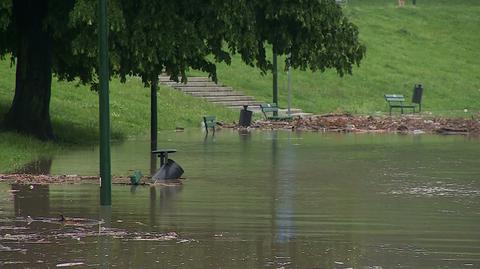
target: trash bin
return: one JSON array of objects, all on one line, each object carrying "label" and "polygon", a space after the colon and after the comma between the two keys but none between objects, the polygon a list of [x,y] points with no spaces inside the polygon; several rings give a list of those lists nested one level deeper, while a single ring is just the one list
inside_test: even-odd
[{"label": "trash bin", "polygon": [[415,84],[414,91],[412,98],[412,103],[420,104],[419,105],[419,112],[421,112],[421,104],[423,92],[423,88],[422,84]]},{"label": "trash bin", "polygon": [[243,105],[244,109],[240,111],[239,125],[243,127],[247,127],[251,125],[252,111],[247,110],[248,106],[249,105]]},{"label": "trash bin", "polygon": [[183,174],[184,172],[183,168],[171,159],[168,159],[166,163],[153,175],[152,179],[155,180],[159,180],[176,179],[180,178]]}]

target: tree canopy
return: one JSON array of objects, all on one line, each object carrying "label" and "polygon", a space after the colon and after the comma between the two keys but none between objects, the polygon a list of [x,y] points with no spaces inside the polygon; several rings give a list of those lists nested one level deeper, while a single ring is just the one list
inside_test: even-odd
[{"label": "tree canopy", "polygon": [[[216,81],[216,62],[230,63],[232,54],[238,53],[246,64],[257,67],[264,73],[272,68],[267,58],[266,47],[271,45],[276,54],[290,54],[288,65],[294,68],[324,71],[332,67],[341,75],[352,72],[352,65],[358,65],[365,53],[365,48],[359,40],[357,27],[348,20],[334,0],[168,0],[157,1],[147,0],[108,0],[110,74],[124,80],[126,76],[140,76],[147,85],[162,72],[166,72],[174,79],[186,79],[186,71],[190,68],[206,71]],[[0,56],[11,55],[17,62],[16,100],[6,118],[6,126],[22,131],[29,132],[27,127],[10,126],[12,117],[20,117],[13,107],[23,102],[19,96],[35,94],[39,90],[27,85],[24,94],[19,93],[22,80],[18,73],[32,68],[49,70],[48,77],[53,72],[61,80],[73,80],[77,78],[82,82],[96,85],[97,79],[98,38],[97,33],[97,0],[0,0]],[[32,56],[40,53],[45,50],[45,57],[51,60],[42,66],[31,63],[42,60]],[[50,95],[49,89],[37,96]],[[23,115],[19,119],[28,120],[29,115]],[[21,61],[22,56],[30,61]],[[29,111],[22,114],[31,114],[35,111]]]}]

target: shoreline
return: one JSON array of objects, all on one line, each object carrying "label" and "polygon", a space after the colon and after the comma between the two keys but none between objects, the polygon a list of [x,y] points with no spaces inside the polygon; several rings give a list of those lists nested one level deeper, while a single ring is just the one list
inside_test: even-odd
[{"label": "shoreline", "polygon": [[[428,134],[451,135],[472,135],[476,136],[480,135],[480,119],[442,118],[438,117],[426,118],[415,115],[407,115],[399,117],[395,117],[389,116],[385,117],[377,116],[357,116],[350,114],[336,114],[333,113],[305,118],[299,118],[288,121],[260,120],[253,122],[251,126],[246,128],[265,130],[288,129],[299,131],[327,132],[354,133],[388,133],[411,134]],[[245,129],[235,124],[230,125],[225,124],[221,127],[228,128]]]},{"label": "shoreline", "polygon": [[[61,175],[38,174],[40,175],[21,173],[0,173],[0,183],[28,185],[39,185],[62,184],[99,184],[100,180],[99,176]],[[185,179],[183,178],[172,180],[164,180],[153,183],[150,182],[151,177],[146,176],[142,177],[141,183],[135,185],[131,184],[129,176],[118,176],[112,175],[112,184],[134,186],[175,186],[182,185]]]}]

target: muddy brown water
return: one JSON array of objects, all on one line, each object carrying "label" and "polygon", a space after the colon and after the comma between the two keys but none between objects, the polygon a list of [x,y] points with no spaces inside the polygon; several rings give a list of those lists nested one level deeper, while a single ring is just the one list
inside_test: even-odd
[{"label": "muddy brown water", "polygon": [[[480,268],[480,140],[463,137],[380,135],[346,135],[286,132],[281,131],[242,133],[223,129],[213,137],[192,131],[182,133],[160,132],[160,147],[178,149],[171,157],[185,169],[186,180],[183,186],[164,187],[113,185],[112,209],[99,207],[99,187],[93,184],[63,185],[18,185],[0,184],[0,268],[45,268],[59,266],[89,268],[379,268]],[[94,147],[65,151],[25,167],[23,171],[49,171],[53,174],[94,175],[98,173],[98,149]],[[112,165],[114,174],[125,175],[136,169],[148,174],[151,168],[148,140],[132,139],[112,146]],[[57,221],[61,214],[68,218],[86,218],[82,223],[66,223]]]}]

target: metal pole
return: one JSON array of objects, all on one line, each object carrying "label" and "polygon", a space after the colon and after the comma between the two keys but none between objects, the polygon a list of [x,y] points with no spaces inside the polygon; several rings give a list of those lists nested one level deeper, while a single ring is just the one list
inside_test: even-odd
[{"label": "metal pole", "polygon": [[289,59],[288,64],[289,64],[288,68],[288,72],[287,76],[288,80],[287,86],[288,90],[288,116],[291,116],[291,83],[291,72],[290,59],[291,55],[289,55]]},{"label": "metal pole", "polygon": [[[278,108],[278,76],[277,59],[277,55],[275,51],[273,51],[273,66],[272,70],[273,78],[273,95],[272,102],[276,104]],[[273,115],[276,116],[279,114],[275,111],[274,113],[273,111]]]},{"label": "metal pole", "polygon": [[151,85],[151,151],[153,151],[157,149],[157,99],[158,77],[158,76],[152,80]]},{"label": "metal pole", "polygon": [[100,204],[103,206],[111,206],[111,169],[110,146],[110,126],[109,103],[109,72],[108,55],[107,10],[107,5],[106,0],[99,0],[99,75],[100,84],[99,101],[100,133],[100,177],[101,181],[100,190]]}]

